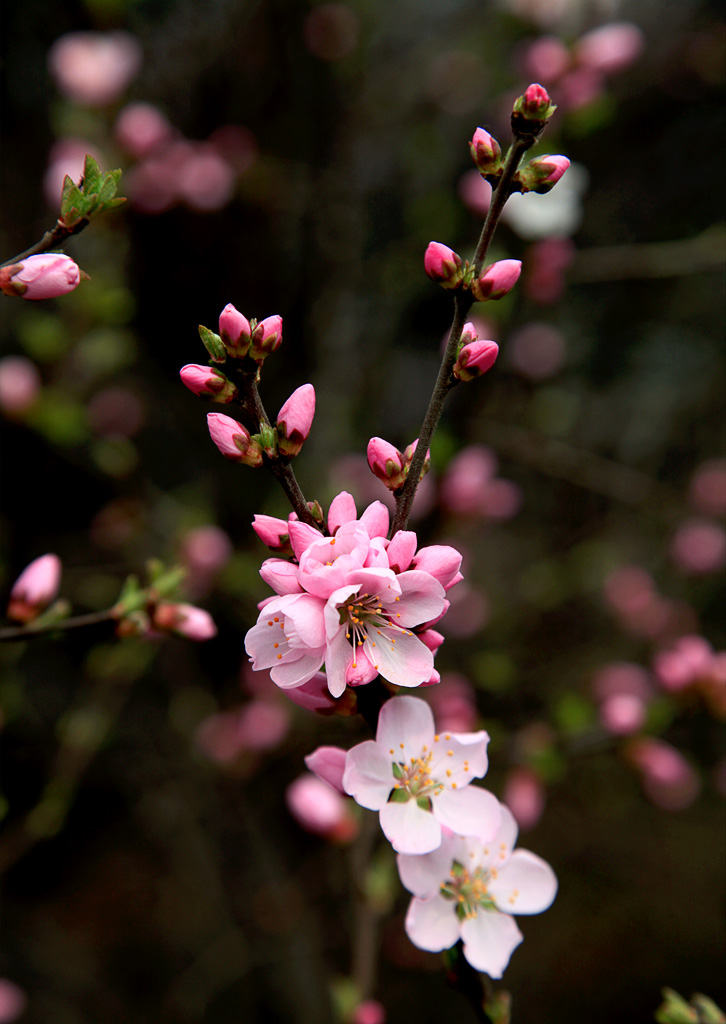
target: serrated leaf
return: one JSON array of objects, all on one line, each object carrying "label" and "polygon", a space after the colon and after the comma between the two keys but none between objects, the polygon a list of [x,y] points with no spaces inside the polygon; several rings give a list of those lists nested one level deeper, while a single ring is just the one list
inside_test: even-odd
[{"label": "serrated leaf", "polygon": [[72,211],[75,211],[78,215],[84,207],[84,196],[75,184],[67,177],[68,184],[64,188],[62,197],[60,211],[63,219],[68,225],[68,218]]},{"label": "serrated leaf", "polygon": [[117,190],[117,182],[111,174],[106,174],[98,191],[98,204],[101,205],[112,199],[115,195]]},{"label": "serrated leaf", "polygon": [[102,174],[101,170],[96,160],[90,154],[86,154],[85,157],[83,175],[83,190],[86,195],[95,191]]},{"label": "serrated leaf", "polygon": [[103,205],[103,210],[110,210],[124,204],[128,201],[126,197],[117,197],[105,202]]}]

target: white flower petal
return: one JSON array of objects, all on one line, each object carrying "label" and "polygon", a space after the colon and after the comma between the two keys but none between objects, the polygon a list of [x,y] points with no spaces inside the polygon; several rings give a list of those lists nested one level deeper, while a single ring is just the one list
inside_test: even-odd
[{"label": "white flower petal", "polygon": [[433,669],[433,654],[416,636],[408,632],[398,631],[391,627],[370,628],[363,646],[367,656],[383,677],[395,685],[410,687],[418,686],[430,679]]},{"label": "white flower petal", "polygon": [[481,866],[500,868],[506,863],[515,847],[518,833],[518,825],[511,812],[504,804],[500,804],[501,819],[499,829],[495,836],[490,840],[485,840],[480,861]]},{"label": "white flower petal", "polygon": [[521,942],[523,937],[512,917],[495,911],[479,911],[476,917],[464,921],[461,926],[461,936],[464,942],[463,952],[467,960],[476,970],[487,973],[490,977],[497,979],[501,978],[513,951]]},{"label": "white flower petal", "polygon": [[380,822],[382,830],[391,843],[396,852],[407,854],[422,854],[429,853],[440,845],[442,836],[441,827],[431,812],[420,808],[415,799],[409,799],[406,803],[388,802],[380,809]]},{"label": "white flower petal", "polygon": [[459,940],[460,926],[456,914],[454,901],[448,901],[439,896],[429,899],[414,898],[411,902],[405,918],[405,930],[411,942],[420,949],[432,952],[438,952],[452,947]]},{"label": "white flower petal", "polygon": [[343,779],[343,788],[362,806],[374,810],[379,810],[384,806],[395,783],[390,757],[385,756],[376,741],[370,740],[357,745],[348,751]]},{"label": "white flower petal", "polygon": [[434,745],[434,755],[429,768],[433,777],[449,785],[455,782],[458,787],[466,786],[474,777],[480,778],[485,775],[488,767],[487,748],[489,737],[487,733],[483,731],[477,735],[477,740],[468,740],[462,743],[458,735],[454,733],[442,733]]},{"label": "white flower petal", "polygon": [[312,678],[319,669],[323,662],[324,650],[317,651],[303,652],[298,656],[293,658],[289,656],[272,667],[270,674],[274,682],[282,688],[294,688],[300,686]]},{"label": "white flower petal", "polygon": [[424,701],[418,698],[404,696],[393,698],[384,703],[380,711],[375,742],[388,753],[393,752],[392,757],[398,761],[407,761],[412,757],[419,757],[425,745],[432,746],[434,733],[434,719],[430,706]]},{"label": "white flower petal", "polygon": [[490,881],[489,890],[497,905],[505,914],[535,914],[546,910],[554,900],[557,890],[557,879],[550,865],[530,851],[519,849],[514,851],[507,863],[497,872],[497,876]]},{"label": "white flower petal", "polygon": [[470,786],[459,790],[446,789],[432,798],[433,813],[439,823],[461,836],[475,836],[485,842],[496,835],[500,825],[500,804],[492,794],[480,787]]},{"label": "white flower petal", "polygon": [[397,863],[400,879],[405,888],[417,897],[428,898],[438,894],[442,882],[447,879],[454,859],[452,841],[453,837],[449,834],[444,834],[439,848],[427,854],[421,855],[398,854]]}]

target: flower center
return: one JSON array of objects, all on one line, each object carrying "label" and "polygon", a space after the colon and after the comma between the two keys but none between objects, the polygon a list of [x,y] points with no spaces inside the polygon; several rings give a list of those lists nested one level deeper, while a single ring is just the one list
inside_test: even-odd
[{"label": "flower center", "polygon": [[433,751],[428,751],[417,757],[411,757],[408,763],[404,762],[392,762],[393,775],[396,779],[391,797],[394,802],[405,802],[410,798],[415,798],[423,809],[431,810],[430,796],[435,796],[443,791],[445,785],[432,777],[430,767],[433,756]]},{"label": "flower center", "polygon": [[466,920],[476,917],[479,910],[489,911],[497,909],[495,902],[488,890],[489,882],[496,877],[496,868],[487,869],[478,867],[472,871],[467,870],[459,861],[453,861],[449,878],[441,884],[440,893],[446,899],[456,901],[456,913],[460,920]]}]

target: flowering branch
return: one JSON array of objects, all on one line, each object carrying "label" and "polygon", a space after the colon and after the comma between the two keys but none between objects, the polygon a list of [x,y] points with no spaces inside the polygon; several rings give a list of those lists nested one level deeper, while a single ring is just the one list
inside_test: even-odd
[{"label": "flowering branch", "polygon": [[53,229],[46,231],[42,238],[29,248],[1,264],[0,267],[8,267],[32,256],[60,248],[66,240],[84,230],[90,222],[88,219],[83,218],[69,228],[59,219]]}]

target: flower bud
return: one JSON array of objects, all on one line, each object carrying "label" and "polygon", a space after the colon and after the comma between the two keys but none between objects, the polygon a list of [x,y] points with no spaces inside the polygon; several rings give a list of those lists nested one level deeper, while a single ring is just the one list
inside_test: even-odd
[{"label": "flower bud", "polygon": [[[405,477],[407,476],[418,444],[418,439],[406,447],[403,454],[404,472]],[[430,470],[431,458],[430,450],[427,451],[418,481],[422,480],[426,473]]]},{"label": "flower bud", "polygon": [[499,348],[495,342],[488,340],[479,340],[463,346],[459,351],[453,370],[454,376],[463,381],[469,381],[487,372],[494,364],[498,356]]},{"label": "flower bud", "polygon": [[33,621],[55,598],[59,590],[62,567],[60,559],[54,553],[38,557],[26,567],[15,582],[12,588],[7,613],[8,618],[18,622],[27,623]]},{"label": "flower bud", "polygon": [[234,400],[238,394],[238,388],[219,370],[212,367],[195,364],[187,364],[180,371],[181,380],[190,391],[199,396],[215,402],[226,404]]},{"label": "flower bud", "polygon": [[543,194],[549,192],[562,177],[570,165],[570,161],[567,157],[560,155],[546,155],[534,159],[522,170],[518,174],[518,179],[521,185],[522,192],[532,192]]},{"label": "flower bud", "polygon": [[424,263],[425,272],[433,281],[448,289],[458,288],[463,278],[461,258],[449,247],[437,242],[431,241],[428,246],[425,254]]},{"label": "flower bud", "polygon": [[198,330],[200,337],[212,360],[221,363],[225,362],[227,354],[223,343],[221,337],[203,325],[199,325]]},{"label": "flower bud", "polygon": [[398,489],[403,485],[405,478],[402,453],[390,443],[379,437],[372,437],[369,442],[367,448],[367,458],[370,469],[385,485],[389,490],[394,491]]},{"label": "flower bud", "polygon": [[46,253],[29,256],[22,261],[0,269],[0,290],[9,296],[20,296],[27,300],[41,300],[61,296],[75,289],[81,281],[81,272],[78,266],[70,257],[61,253]]},{"label": "flower bud", "polygon": [[296,389],[283,405],[279,412],[276,424],[278,435],[278,450],[284,455],[291,457],[296,456],[300,451],[310,432],[315,410],[315,391],[313,385],[308,383]]},{"label": "flower bud", "polygon": [[496,174],[502,166],[502,159],[501,148],[497,140],[482,128],[478,127],[474,134],[470,143],[470,152],[478,171],[483,175]]},{"label": "flower bud", "polygon": [[477,301],[497,300],[502,298],[513,288],[521,273],[522,261],[514,260],[502,260],[494,263],[487,267],[478,278],[471,284],[471,292]]},{"label": "flower bud", "polygon": [[262,450],[258,442],[254,440],[244,426],[229,416],[219,413],[208,413],[207,418],[208,428],[212,439],[222,454],[230,460],[252,466],[259,466],[262,462]]},{"label": "flower bud", "polygon": [[346,795],[343,785],[343,775],[345,769],[346,751],[340,748],[332,746],[321,746],[305,757],[304,761],[307,769],[342,794]]},{"label": "flower bud", "polygon": [[540,84],[535,83],[529,85],[522,96],[518,97],[514,104],[512,116],[514,120],[522,120],[529,123],[533,129],[539,125],[543,126],[556,110],[556,106],[551,101],[546,89]]},{"label": "flower bud", "polygon": [[251,334],[251,328],[248,320],[230,303],[226,305],[219,317],[219,330],[222,341],[229,355],[235,358],[243,358],[249,350]]},{"label": "flower bud", "polygon": [[277,554],[292,555],[292,548],[289,541],[289,522],[265,515],[255,514],[252,526],[259,539],[271,550]]},{"label": "flower bud", "polygon": [[175,604],[161,604],[156,608],[152,620],[154,628],[164,631],[171,631],[192,640],[203,641],[210,639],[217,634],[217,629],[213,620],[207,611],[192,605],[183,603]]},{"label": "flower bud", "polygon": [[249,354],[255,361],[261,362],[278,348],[282,341],[282,317],[278,315],[273,315],[258,323],[252,333]]}]

